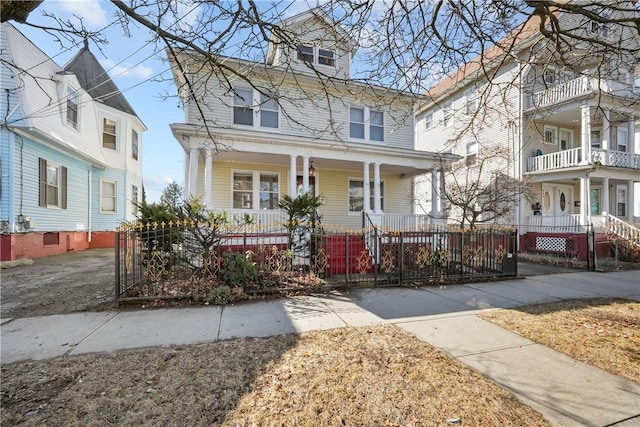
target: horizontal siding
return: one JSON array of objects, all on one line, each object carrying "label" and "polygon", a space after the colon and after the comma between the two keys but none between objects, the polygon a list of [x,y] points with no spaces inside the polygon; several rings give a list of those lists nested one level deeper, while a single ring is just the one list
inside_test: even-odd
[{"label": "horizontal siding", "polygon": [[[75,231],[79,229],[87,229],[88,225],[87,203],[89,166],[85,163],[29,139],[16,137],[16,148],[14,153],[15,171],[15,185],[14,202],[16,206],[16,214],[22,214],[33,219],[36,225],[35,231]],[[67,209],[39,206],[39,160],[42,157],[50,163],[67,168]],[[22,205],[22,212],[20,212],[20,205]]]},{"label": "horizontal siding", "polygon": [[10,221],[11,214],[9,201],[10,197],[10,185],[9,181],[12,164],[9,151],[12,142],[10,139],[10,133],[5,130],[0,130],[0,221]]},{"label": "horizontal siding", "polygon": [[[350,228],[361,228],[361,217],[359,213],[348,213],[348,182],[350,178],[362,179],[362,171],[349,171],[324,169],[316,174],[316,184],[318,188],[318,194],[324,197],[326,202],[319,210],[323,218],[323,223]],[[254,171],[278,173],[280,181],[280,198],[288,192],[289,172],[288,168],[275,165],[265,165],[229,162],[214,162],[213,171],[213,206],[217,209],[232,209],[232,177],[233,171]],[[411,179],[401,179],[398,175],[380,174],[385,186],[384,212],[393,213],[412,213]],[[204,174],[201,163],[198,180],[200,189],[204,189]]]},{"label": "horizontal siding", "polygon": [[[371,94],[362,92],[360,87],[354,87],[351,94],[344,91],[324,91],[322,87],[302,88],[289,82],[278,87],[280,107],[280,128],[273,131],[275,135],[281,134],[312,138],[342,141],[349,141],[349,108],[353,106],[366,107],[384,112],[385,126],[385,143],[371,142],[395,148],[413,149],[414,124],[412,103],[408,98],[391,101],[384,98],[374,99]],[[233,114],[233,92],[224,87],[215,77],[201,75],[199,79],[207,81],[206,88],[202,85],[198,86],[197,97],[207,119],[208,125],[214,128],[236,128],[249,132],[266,129],[241,126],[232,126]],[[195,102],[187,104],[189,122],[195,124],[203,124]],[[238,79],[231,79],[232,85],[249,89],[248,85]],[[254,79],[254,85],[266,87],[270,86]],[[260,116],[254,115],[254,122],[258,122]]]},{"label": "horizontal siding", "polygon": [[[113,230],[122,223],[125,222],[130,215],[130,205],[127,201],[130,196],[130,185],[127,181],[127,175],[123,171],[113,170],[106,170],[104,171],[94,171],[92,175],[92,199],[91,203],[92,207],[92,230],[97,231],[108,231]],[[101,213],[101,196],[100,189],[102,180],[116,182],[116,194],[117,198],[116,207],[116,213]]]}]

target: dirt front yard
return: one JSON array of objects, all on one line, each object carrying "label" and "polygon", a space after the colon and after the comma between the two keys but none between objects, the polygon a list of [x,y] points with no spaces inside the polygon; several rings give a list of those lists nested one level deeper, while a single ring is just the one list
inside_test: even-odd
[{"label": "dirt front yard", "polygon": [[81,311],[94,311],[112,308],[114,298],[115,264],[114,249],[93,249],[41,258],[10,263],[3,262],[0,274],[0,305],[2,318],[18,318],[59,314]]}]

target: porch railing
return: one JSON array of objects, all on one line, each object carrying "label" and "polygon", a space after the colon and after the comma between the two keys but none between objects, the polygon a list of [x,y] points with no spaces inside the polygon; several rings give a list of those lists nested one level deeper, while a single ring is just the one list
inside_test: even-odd
[{"label": "porch railing", "polygon": [[408,230],[421,230],[430,227],[433,223],[428,215],[422,214],[387,213],[382,214],[368,213],[368,216],[372,224],[383,231]]},{"label": "porch railing", "polygon": [[217,209],[213,209],[213,213],[224,213],[226,216],[227,222],[231,224],[245,224],[249,227],[267,231],[278,229],[287,221],[287,216],[285,211],[281,210],[266,210],[226,209],[227,210]]},{"label": "porch railing", "polygon": [[633,225],[621,220],[613,215],[605,214],[604,229],[609,235],[623,240],[636,249],[640,249],[640,228],[638,228]]},{"label": "porch railing", "polygon": [[557,152],[532,157],[528,159],[528,172],[532,172],[565,168],[579,165],[582,160],[582,148],[573,148],[575,149],[564,150]]},{"label": "porch railing", "polygon": [[[531,172],[561,169],[580,165],[583,160],[582,148],[575,148],[536,156],[529,158],[527,164],[527,171]],[[590,164],[600,164],[615,167],[640,169],[640,155],[631,153],[613,150],[606,150],[598,148],[591,148],[588,158]]]},{"label": "porch railing", "polygon": [[630,98],[638,98],[639,94],[632,85],[617,81],[586,76],[582,76],[577,78],[534,93],[530,99],[528,107],[532,108],[537,107],[544,107],[588,93],[592,91],[599,91],[614,94],[618,96]]},{"label": "porch railing", "polygon": [[574,215],[554,216],[532,216],[528,217],[527,226],[527,232],[584,232],[587,227],[581,224],[579,213]]}]

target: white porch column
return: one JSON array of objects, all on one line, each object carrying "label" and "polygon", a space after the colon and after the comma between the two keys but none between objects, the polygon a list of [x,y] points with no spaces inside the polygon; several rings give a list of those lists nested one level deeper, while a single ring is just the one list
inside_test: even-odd
[{"label": "white porch column", "polygon": [[602,213],[607,212],[605,213],[610,213],[610,205],[609,182],[609,178],[603,178],[602,190],[601,201],[601,209]]},{"label": "white porch column", "polygon": [[370,200],[370,173],[369,175],[370,163],[368,162],[364,162],[363,175],[363,209],[366,213],[371,211]]},{"label": "white porch column", "polygon": [[374,163],[374,213],[382,213],[381,198],[381,193],[380,188],[381,184],[380,173],[380,163]]},{"label": "white porch column", "polygon": [[303,192],[308,194],[309,190],[309,157],[304,155],[303,160]]},{"label": "white porch column", "polygon": [[290,158],[289,184],[289,195],[293,200],[297,195],[297,156],[291,155]]},{"label": "white porch column", "polygon": [[212,196],[213,180],[213,156],[212,149],[206,149],[205,151],[204,180],[205,178],[204,201],[205,206],[209,209],[213,208]]},{"label": "white porch column", "polygon": [[581,176],[580,179],[580,197],[581,201],[580,206],[580,224],[584,226],[588,225],[588,214],[589,210],[588,201],[588,191],[589,176]]},{"label": "white porch column", "polygon": [[607,165],[610,163],[609,157],[610,155],[609,149],[610,150],[611,133],[610,120],[610,109],[604,109],[603,112],[602,135],[601,142],[601,149],[605,151],[604,164]]},{"label": "white porch column", "polygon": [[627,184],[627,220],[629,221],[633,221],[634,217],[634,206],[635,202],[634,193],[634,182],[633,180],[629,180]]},{"label": "white porch column", "polygon": [[591,160],[591,144],[590,140],[591,134],[591,130],[590,107],[587,105],[581,107],[581,138],[582,160],[581,164],[589,164]]},{"label": "white porch column", "polygon": [[198,176],[199,156],[197,148],[191,148],[189,156],[189,197],[198,197]]},{"label": "white porch column", "polygon": [[434,217],[440,216],[439,200],[439,194],[438,177],[439,173],[438,169],[431,169],[431,210],[430,215]]},{"label": "white porch column", "polygon": [[635,151],[635,117],[631,116],[628,123],[628,134],[627,149],[630,154],[631,158],[631,163],[633,166]]},{"label": "white porch column", "polygon": [[184,185],[182,197],[185,199],[189,197],[190,193],[190,158],[190,154],[185,151],[183,156],[184,172]]}]

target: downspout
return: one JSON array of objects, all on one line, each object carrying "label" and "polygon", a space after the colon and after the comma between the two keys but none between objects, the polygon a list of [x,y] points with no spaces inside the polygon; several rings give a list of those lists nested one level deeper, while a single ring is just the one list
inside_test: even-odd
[{"label": "downspout", "polygon": [[92,167],[90,167],[88,173],[88,242],[91,243],[92,241]]}]

